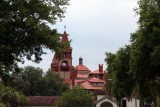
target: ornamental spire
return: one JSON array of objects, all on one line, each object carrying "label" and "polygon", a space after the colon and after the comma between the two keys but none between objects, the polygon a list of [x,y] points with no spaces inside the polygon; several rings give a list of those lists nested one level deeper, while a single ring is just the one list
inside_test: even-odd
[{"label": "ornamental spire", "polygon": [[66,24],[64,27],[64,31],[66,32]]},{"label": "ornamental spire", "polygon": [[64,32],[62,36],[61,42],[66,43],[64,42],[69,42],[68,36],[66,32],[66,26],[64,26]]}]

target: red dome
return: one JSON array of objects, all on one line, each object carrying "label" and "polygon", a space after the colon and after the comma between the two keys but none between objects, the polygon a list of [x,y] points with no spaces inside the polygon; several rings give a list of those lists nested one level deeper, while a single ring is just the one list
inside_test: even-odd
[{"label": "red dome", "polygon": [[85,65],[81,64],[79,65],[78,65],[74,68],[78,71],[90,71]]}]

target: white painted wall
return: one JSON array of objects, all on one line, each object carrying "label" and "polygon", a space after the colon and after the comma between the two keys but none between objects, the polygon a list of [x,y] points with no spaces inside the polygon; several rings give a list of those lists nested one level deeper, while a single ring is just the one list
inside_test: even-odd
[{"label": "white painted wall", "polygon": [[140,107],[140,101],[137,99],[133,98],[129,101],[125,100],[127,101],[127,107]]},{"label": "white painted wall", "polygon": [[118,107],[116,103],[106,98],[105,99],[101,101],[96,104],[96,107],[100,107],[100,105],[104,102],[110,102],[113,106],[114,107]]},{"label": "white painted wall", "polygon": [[[126,99],[126,103],[127,105],[125,106],[130,107],[140,107],[140,101],[138,99],[132,98],[132,99],[128,101],[127,98],[124,98],[125,101]],[[113,106],[114,107],[118,107],[118,105],[114,102],[106,98],[101,101],[97,103],[96,102],[96,107],[100,107],[100,105],[104,102],[110,102]],[[106,96],[104,95],[97,95],[97,101]]]},{"label": "white painted wall", "polygon": [[102,98],[106,96],[104,95],[97,95],[97,101]]}]

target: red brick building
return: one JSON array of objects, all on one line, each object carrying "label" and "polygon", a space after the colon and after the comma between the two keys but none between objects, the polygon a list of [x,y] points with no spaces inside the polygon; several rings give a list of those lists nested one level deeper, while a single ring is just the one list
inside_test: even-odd
[{"label": "red brick building", "polygon": [[[93,97],[95,101],[95,107],[119,107],[118,103],[117,102],[114,98],[106,96],[104,92],[103,93],[103,88],[105,83],[104,78],[105,71],[103,69],[103,65],[100,65],[99,63],[98,70],[92,71],[86,66],[83,63],[83,58],[80,57],[79,59],[79,63],[78,65],[74,67],[72,64],[72,47],[68,46],[67,48],[66,46],[64,53],[62,54],[62,58],[59,59],[57,53],[55,53],[51,64],[51,68],[53,72],[57,73],[63,78],[65,83],[71,88],[76,85],[78,85],[82,87],[89,93],[93,94]],[[28,99],[27,106],[25,107],[56,107],[56,104],[60,98],[61,97],[55,96],[29,96]],[[140,103],[139,100],[138,100],[134,98],[133,97],[131,101],[128,101],[125,97],[122,101],[122,107],[139,107]],[[70,42],[69,41],[66,31],[62,36],[61,42],[64,43]]]},{"label": "red brick building", "polygon": [[[80,57],[79,59],[79,63],[78,65],[74,67],[72,64],[72,47],[68,46],[65,50],[63,54],[61,59],[58,58],[57,53],[55,53],[52,61],[51,66],[52,71],[57,73],[61,76],[60,77],[64,78],[65,81],[64,82],[71,88],[76,85],[79,85],[85,88],[86,90],[94,92],[92,91],[97,90],[102,90],[103,87],[105,82],[104,81],[104,73],[105,73],[103,69],[103,65],[100,65],[99,63],[99,69],[95,71],[91,72],[91,71],[88,67],[83,64],[83,58]],[[61,41],[63,43],[65,43],[69,42],[68,36],[66,32],[63,33]]]}]

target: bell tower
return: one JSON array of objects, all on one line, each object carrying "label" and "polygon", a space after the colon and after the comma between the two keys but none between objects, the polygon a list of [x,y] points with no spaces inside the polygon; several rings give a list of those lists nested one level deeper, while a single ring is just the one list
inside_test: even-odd
[{"label": "bell tower", "polygon": [[[61,58],[59,60],[57,53],[55,53],[51,64],[51,68],[53,72],[57,72],[60,76],[62,78],[64,78],[64,80],[70,80],[76,78],[76,72],[73,66],[72,65],[72,47],[68,46],[69,47],[66,47],[64,52],[63,53]],[[68,36],[65,30],[62,36],[61,41],[62,43],[66,43],[69,42]]]}]

